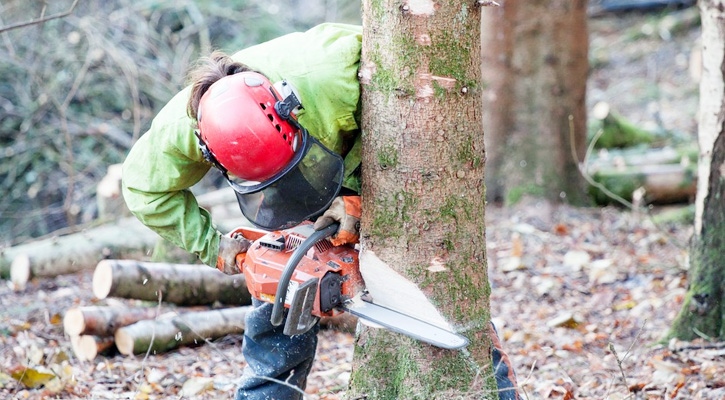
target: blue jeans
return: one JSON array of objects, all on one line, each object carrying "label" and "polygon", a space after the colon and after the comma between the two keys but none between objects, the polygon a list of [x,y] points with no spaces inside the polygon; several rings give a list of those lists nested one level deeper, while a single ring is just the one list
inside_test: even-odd
[{"label": "blue jeans", "polygon": [[[269,322],[273,305],[253,299],[254,309],[247,313],[245,320],[245,331],[242,351],[247,363],[239,386],[236,391],[236,400],[298,400],[303,398],[302,392],[306,385],[306,379],[312,365],[316,350],[319,323],[302,335],[288,336],[283,333],[284,324],[276,327]],[[492,353],[496,381],[499,389],[499,400],[518,400],[514,373],[506,355],[500,345],[495,329],[491,323],[491,330],[493,342]]]},{"label": "blue jeans", "polygon": [[[236,392],[236,400],[297,400],[303,398],[302,392],[306,385],[306,378],[310,371],[316,351],[319,322],[303,335],[288,336],[283,333],[284,324],[276,327],[271,324],[270,320],[273,304],[261,302],[253,298],[254,309],[247,313],[245,320],[245,331],[242,352],[247,363],[239,386]],[[265,378],[273,378],[276,382]]]}]

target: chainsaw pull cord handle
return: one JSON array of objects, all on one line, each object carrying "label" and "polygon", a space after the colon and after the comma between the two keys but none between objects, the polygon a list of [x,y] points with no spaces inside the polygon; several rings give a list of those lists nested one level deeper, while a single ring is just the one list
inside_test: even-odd
[{"label": "chainsaw pull cord handle", "polygon": [[311,235],[294,250],[287,262],[279,280],[271,316],[270,321],[274,326],[278,326],[282,324],[284,313],[284,304],[289,283],[294,272],[298,264],[310,248],[311,248],[318,242],[336,233],[339,227],[339,223],[334,223],[316,232]]}]

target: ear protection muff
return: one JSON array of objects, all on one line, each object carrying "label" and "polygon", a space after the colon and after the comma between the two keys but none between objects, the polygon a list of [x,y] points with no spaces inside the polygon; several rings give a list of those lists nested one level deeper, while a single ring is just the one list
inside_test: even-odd
[{"label": "ear protection muff", "polygon": [[[282,100],[278,99],[274,106],[275,110],[280,117],[293,124],[298,125],[295,116],[299,110],[303,109],[297,90],[293,85],[285,80],[283,80],[273,84],[274,89],[281,95]],[[277,95],[273,93],[276,99]]]}]

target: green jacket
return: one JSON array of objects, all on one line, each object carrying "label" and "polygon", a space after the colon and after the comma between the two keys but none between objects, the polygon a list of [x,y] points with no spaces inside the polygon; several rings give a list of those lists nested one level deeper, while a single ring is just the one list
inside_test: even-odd
[{"label": "green jacket", "polygon": [[[358,126],[360,88],[357,75],[360,60],[361,38],[361,27],[339,24],[323,24],[301,33],[293,33],[246,49],[234,54],[233,58],[268,76],[272,83],[286,78],[297,88],[304,108],[298,114],[298,122],[328,148],[344,156],[345,166],[344,186],[359,192],[359,180],[354,173],[360,163],[360,138]],[[185,113],[190,91],[188,86],[172,98],[153,120],[150,128],[132,148],[123,165],[123,195],[130,210],[143,223],[171,242],[195,254],[207,265],[215,266],[221,234],[212,223],[209,212],[198,206],[196,199],[188,189],[202,179],[211,166],[204,160],[192,129],[192,121]]]}]

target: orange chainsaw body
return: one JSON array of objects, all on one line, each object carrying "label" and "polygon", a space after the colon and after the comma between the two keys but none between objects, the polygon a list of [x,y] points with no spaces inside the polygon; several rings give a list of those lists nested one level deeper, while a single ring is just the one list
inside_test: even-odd
[{"label": "orange chainsaw body", "polygon": [[[304,224],[287,230],[269,232],[252,228],[239,228],[233,233],[239,233],[254,242],[246,252],[237,256],[237,265],[244,274],[249,292],[256,299],[270,303],[274,303],[280,277],[292,253],[307,237],[306,233],[311,230],[311,224]],[[333,307],[327,310],[321,309],[321,291],[325,291],[326,285],[321,284],[328,274],[337,274],[343,279],[337,279],[340,284],[340,302],[353,297],[363,289],[364,284],[359,271],[358,252],[353,245],[334,246],[327,238],[315,244],[298,263],[290,281],[284,305],[289,309],[291,298],[290,293],[300,285],[312,279],[317,279],[319,283],[311,314],[318,317],[340,315],[343,311]],[[323,293],[323,296],[335,296],[339,293],[329,294]]]}]

